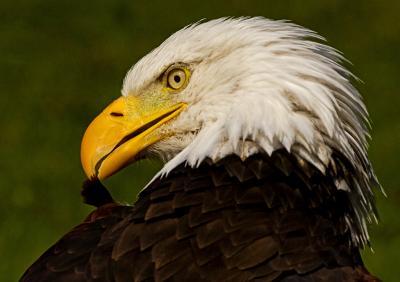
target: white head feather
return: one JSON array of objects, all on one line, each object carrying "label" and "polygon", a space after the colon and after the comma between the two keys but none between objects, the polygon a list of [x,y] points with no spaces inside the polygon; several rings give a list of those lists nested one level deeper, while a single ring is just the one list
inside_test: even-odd
[{"label": "white head feather", "polygon": [[233,153],[244,159],[258,151],[270,154],[276,150],[284,148],[299,159],[311,163],[323,173],[334,161],[331,157],[333,151],[340,152],[354,166],[356,180],[351,184],[345,179],[336,179],[338,189],[355,190],[356,211],[363,234],[354,240],[364,243],[369,239],[364,222],[374,216],[371,186],[377,183],[367,156],[368,114],[360,96],[349,80],[353,76],[339,64],[344,59],[336,50],[317,42],[324,40],[314,32],[291,23],[260,18],[242,18],[238,19],[219,19],[192,25],[177,32],[132,67],[125,79],[122,91],[123,95],[134,95],[154,80],[170,65],[181,62],[190,65],[193,72],[186,88],[175,98],[190,106],[162,130],[174,131],[175,135],[154,145],[149,150],[168,161],[158,175],[167,173],[184,161],[194,167],[207,157],[216,160]]}]

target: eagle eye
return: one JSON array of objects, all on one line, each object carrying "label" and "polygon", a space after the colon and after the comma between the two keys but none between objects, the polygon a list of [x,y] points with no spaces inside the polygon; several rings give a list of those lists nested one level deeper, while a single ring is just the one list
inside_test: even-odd
[{"label": "eagle eye", "polygon": [[185,86],[187,81],[188,76],[187,74],[187,70],[186,70],[182,68],[173,68],[175,69],[171,69],[167,74],[167,87],[168,87],[174,90],[179,90]]}]

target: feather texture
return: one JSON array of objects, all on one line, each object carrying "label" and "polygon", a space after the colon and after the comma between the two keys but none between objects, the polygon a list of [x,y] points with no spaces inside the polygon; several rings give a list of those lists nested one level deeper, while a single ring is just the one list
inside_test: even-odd
[{"label": "feather texture", "polygon": [[[182,165],[173,170],[167,178],[158,179],[142,192],[135,206],[120,206],[114,203],[105,204],[92,213],[86,221],[72,230],[38,259],[25,273],[20,281],[189,281],[273,281],[378,281],[363,268],[357,245],[353,244],[351,232],[346,224],[346,217],[354,214],[349,197],[349,192],[337,189],[331,178],[322,174],[317,168],[310,166],[307,176],[294,157],[281,149],[270,157],[257,154],[243,161],[235,156],[230,156],[214,164],[209,159],[196,168],[186,167]],[[292,163],[289,172],[281,163]],[[258,169],[268,166],[268,170]]]}]

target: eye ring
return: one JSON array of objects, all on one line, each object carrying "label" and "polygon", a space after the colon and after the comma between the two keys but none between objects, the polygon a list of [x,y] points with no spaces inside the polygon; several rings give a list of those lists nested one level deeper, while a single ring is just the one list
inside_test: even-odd
[{"label": "eye ring", "polygon": [[178,90],[182,88],[185,85],[187,81],[187,75],[184,69],[180,68],[176,68],[171,70],[170,70],[167,75],[167,86],[172,89],[174,90]]}]

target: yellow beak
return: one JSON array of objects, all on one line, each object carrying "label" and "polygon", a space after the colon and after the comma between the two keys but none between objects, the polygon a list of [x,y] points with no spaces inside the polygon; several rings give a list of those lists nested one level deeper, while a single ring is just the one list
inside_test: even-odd
[{"label": "yellow beak", "polygon": [[143,107],[143,104],[138,97],[121,97],[113,102],[99,115],[94,119],[87,129],[84,135],[81,146],[81,160],[83,168],[88,178],[97,178],[101,180],[106,178],[117,172],[132,162],[139,153],[152,144],[167,136],[155,131],[159,127],[178,115],[185,107],[185,103],[180,103],[167,107],[156,106],[152,107]]}]

